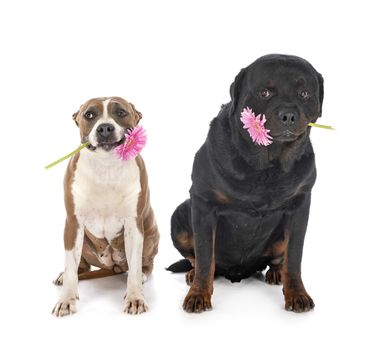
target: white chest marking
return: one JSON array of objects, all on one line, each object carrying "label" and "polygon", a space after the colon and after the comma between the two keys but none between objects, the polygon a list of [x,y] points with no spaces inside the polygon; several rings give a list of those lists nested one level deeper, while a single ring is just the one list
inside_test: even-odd
[{"label": "white chest marking", "polygon": [[74,201],[76,215],[81,226],[83,226],[97,238],[105,238],[110,242],[122,228],[124,223],[125,218],[137,218],[137,208],[138,196],[141,190],[140,181],[140,171],[135,160],[123,161],[116,156],[113,151],[107,152],[98,148],[94,153],[84,148],[80,153],[80,157],[77,164],[74,181],[72,185],[72,193]]}]

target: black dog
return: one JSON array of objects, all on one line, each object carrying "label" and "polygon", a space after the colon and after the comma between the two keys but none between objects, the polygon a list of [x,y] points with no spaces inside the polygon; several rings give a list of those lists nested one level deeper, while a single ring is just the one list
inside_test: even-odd
[{"label": "black dog", "polygon": [[[306,125],[320,117],[323,99],[323,77],[306,61],[300,57],[274,54],[261,57],[238,74],[230,88],[231,102],[222,106],[218,116],[212,121],[206,141],[195,156],[189,200],[182,203],[174,212],[171,222],[171,234],[174,245],[186,259],[172,265],[167,269],[174,272],[187,271],[186,280],[191,287],[182,305],[187,312],[201,312],[211,308],[214,275],[223,275],[234,283],[268,267],[265,280],[271,284],[278,284],[282,281],[286,309],[298,312],[307,311],[314,307],[313,301],[306,291],[301,278],[301,262],[304,240],[309,214],[311,190],[316,179],[315,157],[309,137],[311,127]],[[241,113],[247,106],[257,113],[266,114],[267,121],[265,125],[273,139],[273,143],[267,147],[254,144],[240,119]]]}]

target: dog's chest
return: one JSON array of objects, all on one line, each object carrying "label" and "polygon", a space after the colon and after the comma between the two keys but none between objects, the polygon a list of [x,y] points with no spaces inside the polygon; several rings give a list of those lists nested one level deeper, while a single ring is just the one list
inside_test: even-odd
[{"label": "dog's chest", "polygon": [[89,154],[86,152],[82,152],[78,161],[72,186],[72,193],[74,201],[75,213],[79,222],[93,235],[97,238],[106,238],[108,242],[115,238],[118,233],[122,230],[124,218],[137,216],[137,207],[138,197],[141,190],[140,181],[140,171],[135,160],[125,161],[120,160],[113,153],[111,157],[104,155]]},{"label": "dog's chest", "polygon": [[[237,183],[227,184],[224,188],[224,192],[226,196],[232,198],[229,206],[236,210],[241,210],[241,212],[256,211],[269,211],[283,208],[288,206],[291,201],[305,191],[309,190],[313,185],[315,177],[315,167],[303,167],[297,171],[288,174],[270,169],[256,173],[248,174],[247,178]],[[300,170],[306,170],[306,173]]]}]

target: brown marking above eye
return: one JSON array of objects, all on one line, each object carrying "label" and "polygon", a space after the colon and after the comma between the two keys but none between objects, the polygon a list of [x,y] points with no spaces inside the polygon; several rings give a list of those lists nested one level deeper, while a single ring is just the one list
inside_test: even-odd
[{"label": "brown marking above eye", "polygon": [[111,108],[111,113],[116,116],[120,118],[124,118],[125,117],[129,114],[126,109],[121,105],[123,104],[113,101],[110,108]]},{"label": "brown marking above eye", "polygon": [[121,109],[117,109],[116,114],[117,116],[121,118],[127,116],[128,114],[124,109],[120,108]]},{"label": "brown marking above eye", "polygon": [[92,120],[94,119],[102,113],[102,105],[100,101],[96,101],[98,100],[96,99],[93,100],[86,103],[83,109],[85,109],[85,110],[82,114],[83,117],[87,120]]},{"label": "brown marking above eye", "polygon": [[305,78],[301,76],[302,77],[298,77],[296,80],[296,82],[299,86],[300,85],[306,84],[306,82]]}]

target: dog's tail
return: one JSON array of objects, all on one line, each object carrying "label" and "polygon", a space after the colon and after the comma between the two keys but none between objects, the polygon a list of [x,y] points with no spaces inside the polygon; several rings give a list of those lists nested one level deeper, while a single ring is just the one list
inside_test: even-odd
[{"label": "dog's tail", "polygon": [[193,268],[192,265],[188,259],[182,259],[178,261],[166,268],[167,271],[170,271],[176,273],[185,272],[189,271]]}]

